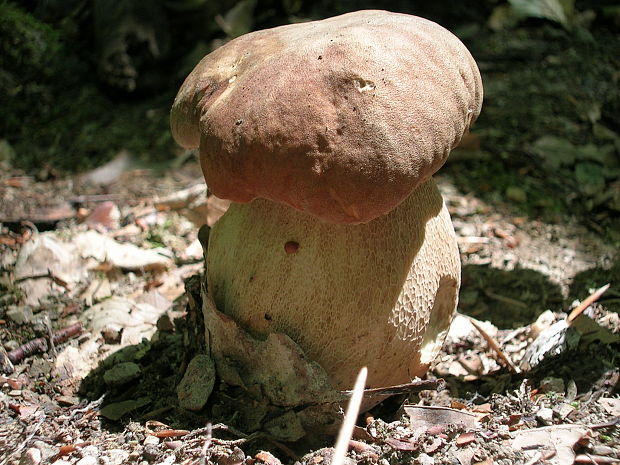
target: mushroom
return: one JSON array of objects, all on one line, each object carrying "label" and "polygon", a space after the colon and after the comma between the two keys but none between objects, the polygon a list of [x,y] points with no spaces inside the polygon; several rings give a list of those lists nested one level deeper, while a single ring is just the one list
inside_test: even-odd
[{"label": "mushroom", "polygon": [[375,387],[403,383],[424,374],[442,344],[457,305],[460,276],[459,252],[449,214],[432,177],[481,111],[482,83],[475,61],[457,37],[431,21],[408,15],[372,10],[351,13],[319,21],[284,26],[251,33],[231,41],[205,57],[188,76],[177,95],[171,113],[172,133],[181,146],[200,149],[201,166],[210,191],[234,202],[211,231],[207,255],[207,286],[218,310],[234,319],[244,329],[259,339],[278,331],[291,337],[310,358],[323,366],[334,388],[349,389],[362,365],[368,367],[368,386]]}]

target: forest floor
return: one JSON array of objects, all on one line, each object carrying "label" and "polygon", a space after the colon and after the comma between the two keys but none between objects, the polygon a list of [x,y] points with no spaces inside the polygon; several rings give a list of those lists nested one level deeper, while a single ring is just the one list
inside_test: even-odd
[{"label": "forest floor", "polygon": [[[0,174],[1,209],[0,340],[0,464],[187,464],[210,463],[227,464],[330,463],[334,439],[325,438],[287,443],[273,432],[243,430],[239,417],[206,402],[191,410],[180,407],[176,389],[187,368],[188,309],[192,298],[192,283],[204,268],[197,224],[205,217],[211,225],[226,208],[226,203],[207,195],[196,161],[191,160],[162,177],[130,164],[122,152],[113,162],[85,174],[41,182],[18,171]],[[575,223],[548,224],[493,207],[469,193],[459,192],[447,177],[438,180],[455,225],[464,269],[458,315],[428,378],[444,380],[431,389],[390,399],[362,416],[349,444],[348,463],[377,464],[527,464],[620,463],[620,411],[618,358],[620,342],[620,266],[615,250],[596,234]]]},{"label": "forest floor", "polygon": [[[172,33],[170,51],[186,53],[156,59],[147,54],[152,47],[136,47],[130,26],[155,34],[147,40],[158,42],[162,28],[149,12],[177,2],[143,2],[145,17],[123,17],[102,43],[121,47],[120,68],[108,70],[113,77],[126,72],[137,79],[137,93],[114,87],[101,72],[101,51],[92,38],[93,15],[115,12],[91,12],[88,1],[73,3],[74,14],[57,16],[8,2],[0,3],[0,54],[4,60],[0,82],[0,100],[7,102],[0,120],[0,458],[0,465],[76,464],[83,465],[157,464],[330,464],[334,439],[321,435],[290,443],[284,432],[249,426],[253,405],[234,405],[235,394],[216,384],[215,391],[231,399],[233,409],[202,401],[183,409],[176,388],[187,376],[198,327],[193,319],[204,262],[198,231],[205,218],[210,226],[226,208],[226,203],[209,196],[193,154],[175,148],[169,130],[168,112],[176,90],[197,59],[231,37],[216,23],[206,35],[204,18],[193,12],[158,11],[169,15]],[[417,2],[415,11],[447,26],[467,45],[482,71],[485,93],[484,108],[472,132],[451,155],[438,180],[457,233],[463,267],[458,314],[441,352],[428,375],[429,389],[390,398],[360,418],[349,445],[348,464],[620,464],[619,400],[620,302],[620,43],[618,7],[550,0],[543,2],[480,2],[476,7],[460,2]],[[249,29],[339,13],[328,5],[354,9],[383,3],[357,0],[353,2],[280,2],[298,10],[284,12],[258,3],[264,21],[252,22],[254,11],[226,10],[228,2],[191,2],[225,10],[201,12],[228,25],[235,19]],[[388,7],[411,13],[412,2],[394,0]],[[142,77],[162,82],[140,88]]]}]

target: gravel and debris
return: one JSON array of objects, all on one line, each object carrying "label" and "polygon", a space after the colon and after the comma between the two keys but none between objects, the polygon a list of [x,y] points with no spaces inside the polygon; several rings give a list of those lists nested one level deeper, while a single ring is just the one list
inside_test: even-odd
[{"label": "gravel and debris", "polygon": [[[191,163],[160,180],[146,171],[117,173],[103,183],[92,182],[93,176],[64,181],[5,183],[4,197],[14,203],[2,205],[0,245],[0,465],[219,464],[330,464],[334,439],[326,434],[289,444],[264,431],[242,431],[238,427],[266,414],[260,405],[235,406],[236,394],[220,383],[209,386],[210,357],[188,352],[188,340],[196,337],[196,324],[187,313],[188,302],[200,298],[191,288],[204,267],[198,232],[201,217],[212,225],[228,205],[210,195],[196,174],[199,168]],[[346,464],[559,464],[588,463],[605,464],[620,463],[619,333],[620,256],[591,233],[575,224],[552,225],[494,210],[473,195],[460,193],[444,178],[439,182],[456,227],[463,264],[463,280],[458,314],[428,378],[440,380],[440,388],[392,397],[361,417],[350,441]],[[578,305],[606,283],[612,285],[582,310]],[[225,394],[227,402],[211,405],[206,390]],[[571,320],[568,316],[576,307],[580,313]]]}]

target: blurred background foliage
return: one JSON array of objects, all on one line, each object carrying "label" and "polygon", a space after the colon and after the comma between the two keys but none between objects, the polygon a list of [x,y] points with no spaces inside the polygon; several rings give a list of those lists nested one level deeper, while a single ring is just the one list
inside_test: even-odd
[{"label": "blurred background foliage", "polygon": [[124,150],[162,170],[185,155],[173,143],[168,128],[168,112],[178,86],[200,58],[226,41],[250,31],[289,23],[321,18],[365,8],[379,8],[425,16],[449,28],[465,42],[480,65],[486,90],[482,115],[461,148],[455,150],[445,171],[464,192],[471,192],[492,203],[509,205],[516,213],[554,220],[574,214],[592,228],[620,244],[620,6],[615,1],[537,0],[437,0],[429,3],[410,0],[148,0],[23,0],[18,3],[0,0],[0,165],[5,169],[20,169],[44,179],[97,166]]}]

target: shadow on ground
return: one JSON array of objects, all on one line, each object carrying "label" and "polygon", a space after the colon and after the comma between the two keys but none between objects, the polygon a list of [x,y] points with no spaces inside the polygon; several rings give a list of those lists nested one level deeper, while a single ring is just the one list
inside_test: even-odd
[{"label": "shadow on ground", "polygon": [[579,298],[581,300],[595,289],[609,283],[610,287],[599,300],[599,303],[603,304],[608,311],[620,312],[620,256],[608,267],[597,267],[586,270],[577,274],[574,278],[569,293],[569,302]]},{"label": "shadow on ground", "polygon": [[472,265],[465,265],[462,270],[462,281],[459,304],[459,311],[480,320],[488,320],[500,329],[507,329],[525,326],[533,322],[543,312],[548,309],[556,311],[561,309],[564,302],[560,288],[557,284],[553,283],[542,273],[529,269],[515,269],[511,271],[505,271],[492,268],[488,266]]}]

